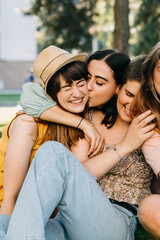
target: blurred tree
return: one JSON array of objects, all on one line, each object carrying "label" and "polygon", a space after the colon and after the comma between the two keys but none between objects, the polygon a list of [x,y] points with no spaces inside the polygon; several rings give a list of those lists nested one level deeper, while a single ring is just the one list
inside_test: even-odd
[{"label": "blurred tree", "polygon": [[98,14],[98,15],[95,20],[97,25],[96,26],[96,37],[99,43],[99,49],[104,48],[112,48],[113,46],[113,38],[114,20],[114,11],[113,13],[114,8],[114,4],[115,0],[98,0],[97,6],[96,7]]},{"label": "blurred tree", "polygon": [[33,0],[31,8],[24,14],[34,15],[38,17],[39,42],[39,50],[41,50],[48,46],[52,44],[68,50],[72,49],[76,49],[82,51],[90,51],[92,46],[92,36],[89,32],[89,28],[94,25],[94,16],[97,15],[95,8],[96,4],[98,0]]},{"label": "blurred tree", "polygon": [[137,55],[147,53],[160,39],[160,0],[141,0],[141,4],[138,10],[135,20],[135,26],[137,30],[137,42],[133,47],[133,54]]},{"label": "blurred tree", "polygon": [[114,11],[114,25],[115,23],[114,32],[114,42],[113,47],[118,50],[124,53],[128,54],[128,49],[129,31],[129,0],[115,0]]}]

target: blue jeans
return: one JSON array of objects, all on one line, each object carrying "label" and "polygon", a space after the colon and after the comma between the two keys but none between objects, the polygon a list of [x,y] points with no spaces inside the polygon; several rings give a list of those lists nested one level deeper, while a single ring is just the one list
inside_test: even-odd
[{"label": "blue jeans", "polygon": [[[131,212],[119,206],[110,203],[110,202],[97,184],[96,180],[83,166],[75,157],[72,153],[61,144],[57,142],[49,141],[41,146],[37,152],[29,170],[21,190],[9,223],[7,234],[0,239],[18,239],[31,240],[35,239],[39,240],[43,239],[50,240],[120,240],[129,240],[134,239],[134,234],[136,223],[136,218]],[[55,219],[48,219],[57,205],[59,213]]]}]

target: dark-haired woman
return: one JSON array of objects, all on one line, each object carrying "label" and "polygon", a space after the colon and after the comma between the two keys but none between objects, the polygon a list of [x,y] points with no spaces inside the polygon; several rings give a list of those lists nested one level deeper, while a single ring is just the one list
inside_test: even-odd
[{"label": "dark-haired woman", "polygon": [[[111,145],[108,149],[98,156],[84,160],[82,164],[66,149],[58,143],[54,142],[45,143],[38,151],[28,173],[20,194],[8,228],[7,235],[10,239],[17,238],[32,239],[30,238],[47,239],[97,239],[117,239],[117,235],[119,240],[130,239],[134,239],[135,222],[136,212],[136,206],[142,198],[149,194],[149,183],[151,170],[144,160],[140,150],[135,151],[145,140],[153,134],[154,124],[145,126],[154,118],[150,111],[144,113],[138,117],[130,124],[132,120],[129,110],[124,104],[122,107],[121,112],[125,119],[118,118],[115,109],[116,104],[109,112],[107,117],[102,113],[97,115],[97,119],[93,122],[96,126],[104,120],[107,126],[102,125],[100,129],[109,132],[116,126],[118,127],[114,135],[116,139],[111,139]],[[106,57],[101,60],[91,60],[88,65],[89,91],[89,99],[94,107],[97,102],[97,108],[101,109],[107,99],[106,92],[104,89],[110,88],[114,90],[112,96],[118,91],[118,86],[115,82],[119,75],[115,75],[116,70],[121,68],[113,68],[109,63],[110,57],[120,59],[119,64],[124,64],[120,55],[114,55],[114,50],[112,55],[111,51]],[[111,197],[104,193],[97,184],[95,177],[99,178],[105,175],[107,171],[113,181],[114,191],[111,192]],[[123,97],[127,96],[128,106],[136,93],[139,83],[133,81],[136,88],[131,90],[128,86],[128,78],[121,90],[121,94]],[[147,170],[144,178],[139,177],[138,190],[134,185],[131,179],[132,170],[136,165],[135,176],[132,173],[134,179],[139,168]],[[49,217],[56,206],[59,208],[59,215],[54,219],[48,221]],[[80,152],[78,158],[86,156],[87,151],[83,148]],[[142,194],[140,186],[143,181],[147,184]],[[116,171],[112,170],[115,166],[120,170],[117,176]],[[34,204],[37,203],[36,210],[33,215]],[[26,217],[21,210],[22,205],[25,210]],[[102,179],[101,185],[102,189],[105,184]],[[115,186],[120,186],[123,182],[121,189]],[[126,188],[127,182],[131,185]],[[105,126],[110,127],[108,130]],[[109,141],[109,137],[105,141]],[[118,184],[119,180],[122,183]],[[109,200],[106,195],[111,199]]]}]

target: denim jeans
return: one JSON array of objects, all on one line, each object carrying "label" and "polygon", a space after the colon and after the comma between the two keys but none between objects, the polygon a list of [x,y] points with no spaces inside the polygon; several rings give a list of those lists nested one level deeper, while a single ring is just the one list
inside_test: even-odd
[{"label": "denim jeans", "polygon": [[[7,234],[4,236],[1,235],[1,239],[42,240],[40,239],[53,240],[129,240],[134,239],[134,234],[136,223],[136,218],[131,212],[119,206],[110,203],[110,202],[97,184],[95,177],[91,175],[75,157],[72,153],[61,144],[57,142],[49,141],[42,145],[37,152],[29,170],[21,190],[9,223]],[[57,205],[59,212],[55,219],[49,219],[49,218]]]}]

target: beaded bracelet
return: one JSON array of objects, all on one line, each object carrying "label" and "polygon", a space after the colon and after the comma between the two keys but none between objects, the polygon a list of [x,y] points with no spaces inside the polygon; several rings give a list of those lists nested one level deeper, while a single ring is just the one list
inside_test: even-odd
[{"label": "beaded bracelet", "polygon": [[83,119],[83,116],[77,126],[78,129]]},{"label": "beaded bracelet", "polygon": [[114,146],[112,146],[113,149],[117,154],[121,160],[123,160],[125,159],[121,157],[116,147]]}]

